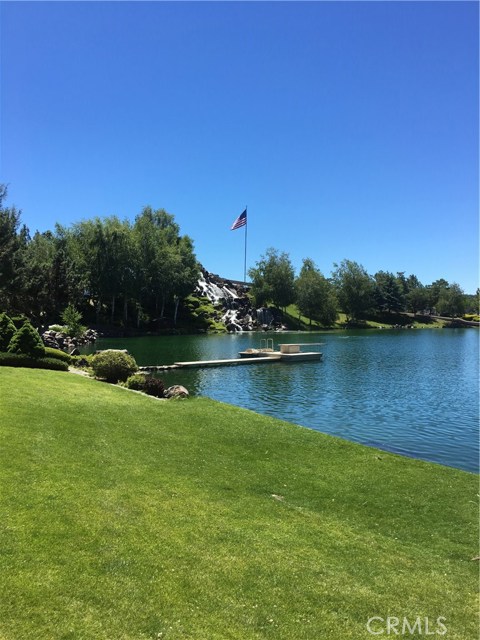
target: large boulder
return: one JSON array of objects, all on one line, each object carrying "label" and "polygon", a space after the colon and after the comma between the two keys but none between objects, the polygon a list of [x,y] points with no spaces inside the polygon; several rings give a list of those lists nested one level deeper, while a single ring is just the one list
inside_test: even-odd
[{"label": "large boulder", "polygon": [[164,393],[164,397],[169,399],[172,398],[185,398],[189,396],[189,393],[187,389],[181,385],[174,385],[167,388]]}]

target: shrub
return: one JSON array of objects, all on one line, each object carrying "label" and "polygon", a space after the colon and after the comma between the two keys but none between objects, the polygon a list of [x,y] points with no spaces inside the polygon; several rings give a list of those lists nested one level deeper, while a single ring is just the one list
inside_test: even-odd
[{"label": "shrub", "polygon": [[70,364],[72,360],[72,358],[69,354],[57,349],[49,347],[45,347],[45,356],[50,358],[54,358]]},{"label": "shrub", "polygon": [[12,321],[17,329],[20,329],[27,321],[28,323],[28,318],[24,315],[22,314],[18,316],[13,316],[11,317]]},{"label": "shrub", "polygon": [[143,391],[145,387],[146,380],[146,376],[143,374],[134,374],[126,379],[125,386],[129,389],[139,391]]},{"label": "shrub", "polygon": [[62,312],[61,317],[62,320],[65,324],[64,331],[70,336],[76,338],[82,337],[86,330],[86,327],[81,324],[82,314],[71,304],[66,307],[66,309]]},{"label": "shrub", "polygon": [[39,358],[45,356],[45,348],[39,334],[27,320],[20,329],[18,329],[11,339],[7,351],[11,353],[23,354]]},{"label": "shrub", "polygon": [[66,331],[66,327],[62,325],[57,324],[53,324],[48,327],[49,330],[58,333],[63,333]]},{"label": "shrub", "polygon": [[158,378],[151,376],[146,376],[145,386],[144,389],[144,393],[155,397],[164,398],[164,385],[163,381]]},{"label": "shrub", "polygon": [[92,366],[94,373],[97,378],[105,379],[106,381],[115,383],[119,381],[124,381],[138,369],[135,359],[131,355],[119,350],[105,350],[95,355],[92,359]]},{"label": "shrub", "polygon": [[40,358],[36,358],[28,355],[15,353],[10,353],[0,352],[0,366],[5,366],[31,368],[37,368],[61,371],[68,371],[68,364],[58,359],[45,357]]},{"label": "shrub", "polygon": [[94,355],[79,355],[77,356],[73,355],[75,356],[70,356],[71,362],[72,365],[76,367],[91,368]]},{"label": "shrub", "polygon": [[164,398],[164,385],[163,381],[150,375],[136,374],[127,379],[125,385],[127,388],[142,392],[149,395],[161,398]]},{"label": "shrub", "polygon": [[0,351],[7,351],[10,342],[12,338],[16,331],[16,328],[10,317],[6,313],[2,313],[0,316]]}]

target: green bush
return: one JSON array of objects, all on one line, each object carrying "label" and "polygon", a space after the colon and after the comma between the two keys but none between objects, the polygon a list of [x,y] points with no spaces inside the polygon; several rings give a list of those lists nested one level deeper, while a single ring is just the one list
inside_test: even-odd
[{"label": "green bush", "polygon": [[49,347],[45,347],[45,356],[48,357],[57,359],[67,363],[67,364],[71,364],[72,358],[69,354],[64,352],[61,350]]},{"label": "green bush", "polygon": [[62,325],[57,324],[53,324],[48,327],[49,330],[52,331],[59,333],[65,333],[66,331],[66,327]]},{"label": "green bush", "polygon": [[19,329],[27,322],[29,322],[27,317],[22,314],[18,316],[12,316],[11,319],[17,329]]},{"label": "green bush", "polygon": [[145,374],[139,374],[137,373],[127,378],[125,385],[128,389],[139,391],[143,391],[145,386],[146,378]]},{"label": "green bush", "polygon": [[106,381],[115,383],[119,381],[125,381],[130,376],[138,370],[135,360],[131,355],[119,350],[106,350],[94,355],[92,359],[92,366],[94,373],[97,378],[105,379]]},{"label": "green bush", "polygon": [[48,369],[51,370],[64,371],[68,371],[68,364],[58,359],[45,357],[40,358],[36,358],[28,355],[15,353],[10,353],[0,352],[0,366],[2,366]]},{"label": "green bush", "polygon": [[77,356],[73,355],[75,356],[70,356],[71,362],[72,365],[76,367],[84,367],[91,368],[94,355],[79,355]]},{"label": "green bush", "polygon": [[164,397],[164,384],[162,380],[158,378],[151,376],[146,376],[144,391],[147,394],[155,397],[162,398]]},{"label": "green bush", "polygon": [[45,348],[39,334],[27,320],[20,329],[18,329],[11,339],[7,351],[11,353],[23,354],[39,358],[45,356]]},{"label": "green bush", "polygon": [[13,336],[17,330],[13,322],[9,316],[5,313],[0,313],[0,351],[7,351],[8,347]]},{"label": "green bush", "polygon": [[145,393],[149,395],[162,398],[164,395],[164,385],[163,381],[150,375],[136,374],[127,378],[125,385],[127,388]]}]

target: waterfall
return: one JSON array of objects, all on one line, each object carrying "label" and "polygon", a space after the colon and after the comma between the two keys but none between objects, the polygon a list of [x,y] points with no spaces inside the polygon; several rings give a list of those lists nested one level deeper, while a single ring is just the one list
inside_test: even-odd
[{"label": "waterfall", "polygon": [[257,318],[257,320],[260,325],[264,325],[269,326],[272,324],[273,320],[273,315],[271,311],[267,308],[263,307],[261,307],[256,310]]}]

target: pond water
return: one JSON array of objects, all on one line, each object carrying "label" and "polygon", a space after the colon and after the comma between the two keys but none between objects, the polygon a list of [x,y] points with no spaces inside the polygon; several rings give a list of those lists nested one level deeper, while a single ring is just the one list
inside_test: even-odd
[{"label": "pond water", "polygon": [[259,347],[261,338],[273,336],[275,345],[282,342],[323,343],[308,350],[321,350],[324,358],[319,362],[260,364],[228,367],[167,371],[160,374],[166,385],[184,384],[192,395],[202,395],[289,421],[300,425],[383,449],[475,472],[479,470],[479,334],[476,329],[427,330],[373,330],[326,333],[296,333],[266,334],[252,333],[220,335],[148,337],[98,340],[94,348],[127,348],[141,365],[170,364],[176,361],[202,360],[238,357],[238,352],[251,347]]}]

